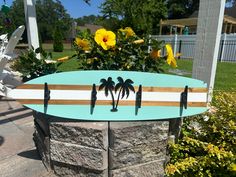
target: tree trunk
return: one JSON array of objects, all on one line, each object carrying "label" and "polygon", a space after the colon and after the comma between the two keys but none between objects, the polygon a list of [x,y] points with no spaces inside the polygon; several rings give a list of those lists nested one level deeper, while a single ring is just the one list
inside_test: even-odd
[{"label": "tree trunk", "polygon": [[116,105],[115,109],[117,109],[118,105],[121,92],[122,89],[120,89],[119,92]]},{"label": "tree trunk", "polygon": [[112,97],[112,107],[111,111],[114,112],[118,111],[117,110],[115,107],[115,102],[113,93],[111,89],[109,89],[110,93]]}]

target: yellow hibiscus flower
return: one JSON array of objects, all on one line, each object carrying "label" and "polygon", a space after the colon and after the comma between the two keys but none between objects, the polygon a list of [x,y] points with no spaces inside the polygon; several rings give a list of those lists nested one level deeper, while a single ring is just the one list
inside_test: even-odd
[{"label": "yellow hibiscus flower", "polygon": [[90,45],[88,40],[84,39],[76,38],[75,40],[75,44],[79,47],[83,49],[85,51],[89,51],[90,49]]},{"label": "yellow hibiscus flower", "polygon": [[135,33],[132,29],[131,27],[127,27],[124,29],[120,29],[120,31],[125,33],[126,37],[127,38],[135,35]]},{"label": "yellow hibiscus flower", "polygon": [[63,62],[69,59],[69,56],[64,56],[66,57],[58,58],[57,61],[59,62]]},{"label": "yellow hibiscus flower", "polygon": [[108,50],[110,48],[115,46],[116,44],[116,36],[112,31],[108,31],[105,29],[98,29],[95,34],[95,38],[94,38],[97,44],[100,45],[101,45],[101,46],[104,50]]},{"label": "yellow hibiscus flower", "polygon": [[142,39],[138,39],[140,40],[136,40],[132,43],[136,44],[140,44],[144,43],[144,40]]},{"label": "yellow hibiscus flower", "polygon": [[175,68],[176,66],[177,68],[177,63],[173,53],[172,48],[170,44],[166,44],[165,47],[166,47],[167,55],[167,64],[168,64]]},{"label": "yellow hibiscus flower", "polygon": [[156,59],[161,57],[161,50],[152,50],[150,54],[150,55],[152,59]]}]

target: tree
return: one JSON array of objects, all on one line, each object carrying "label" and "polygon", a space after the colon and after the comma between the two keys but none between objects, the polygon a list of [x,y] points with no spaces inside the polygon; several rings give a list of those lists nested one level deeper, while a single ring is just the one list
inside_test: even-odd
[{"label": "tree", "polygon": [[118,111],[117,110],[115,107],[115,102],[113,92],[115,86],[115,82],[113,81],[111,77],[108,77],[107,81],[106,79],[102,79],[100,80],[101,84],[99,87],[99,91],[100,90],[104,89],[105,91],[105,96],[108,96],[109,93],[109,91],[112,98],[112,107],[111,111],[114,112]]},{"label": "tree", "polygon": [[63,37],[61,31],[59,27],[56,27],[54,32],[53,39],[53,48],[54,52],[63,52],[63,47],[64,49],[63,44]]},{"label": "tree", "polygon": [[[2,19],[5,19],[7,17],[10,19],[11,23],[12,24],[5,26],[7,25],[3,24],[4,29],[6,29],[3,31],[9,34],[10,34],[16,30],[20,25],[25,25],[25,19],[24,8],[24,4],[22,0],[15,0],[10,8],[10,10],[7,16],[4,17],[4,14]],[[23,37],[23,41],[26,42],[27,40],[26,32],[24,32]],[[7,36],[10,37],[10,36],[11,35]]]},{"label": "tree", "polygon": [[71,20],[70,16],[66,11],[64,7],[59,0],[54,1],[52,0],[37,0],[36,3],[37,19],[39,30],[39,31],[42,41],[54,39],[53,38],[54,29],[57,27],[58,23],[60,23],[59,29],[63,32],[62,35],[64,39],[66,37],[69,30],[70,29],[72,20]]},{"label": "tree", "polygon": [[101,17],[100,16],[90,15],[89,16],[85,16],[75,19],[75,21],[76,21],[78,25],[82,26],[86,24],[90,24],[99,25],[99,21]]},{"label": "tree", "polygon": [[128,98],[130,91],[130,90],[134,92],[135,92],[133,85],[132,87],[133,81],[129,79],[126,79],[124,82],[123,78],[119,77],[117,78],[118,82],[115,87],[115,92],[117,92],[119,90],[117,101],[115,109],[117,109],[120,97],[121,92],[122,94],[121,99],[124,98],[125,94],[127,99]]},{"label": "tree", "polygon": [[133,28],[136,32],[141,34],[146,33],[153,33],[157,27],[159,23],[160,19],[166,18],[167,16],[167,8],[166,4],[164,0],[139,0],[135,1],[125,0],[106,0],[101,6],[102,13],[105,18],[110,19],[119,19],[121,23],[120,22],[120,27],[124,27],[129,26]]},{"label": "tree", "polygon": [[168,8],[169,18],[173,19],[186,18],[188,17],[199,8],[199,0],[168,0],[167,7],[168,5]]},{"label": "tree", "polygon": [[[39,35],[42,40],[43,41],[48,40],[52,40],[55,27],[60,21],[60,28],[62,32],[63,30],[63,38],[65,38],[70,28],[71,24],[71,19],[69,14],[68,14],[59,0],[54,1],[52,0],[37,0],[36,3],[36,10],[38,27],[39,31]],[[25,22],[24,5],[23,0],[15,0],[10,8],[10,12],[9,12],[8,16],[11,21],[11,25],[7,28],[7,33],[11,33],[19,26],[26,23]],[[26,32],[23,37],[26,42]]]}]

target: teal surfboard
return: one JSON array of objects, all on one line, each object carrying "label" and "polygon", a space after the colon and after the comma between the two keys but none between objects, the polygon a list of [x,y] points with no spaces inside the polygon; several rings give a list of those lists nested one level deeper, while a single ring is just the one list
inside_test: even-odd
[{"label": "teal surfboard", "polygon": [[202,81],[194,79],[172,75],[141,72],[121,71],[76,71],[72,72],[65,72],[48,75],[31,80],[11,91],[8,96],[17,100],[27,107],[39,112],[59,117],[79,120],[100,121],[121,121],[154,120],[167,119],[194,115],[202,113],[207,110],[207,85]]}]

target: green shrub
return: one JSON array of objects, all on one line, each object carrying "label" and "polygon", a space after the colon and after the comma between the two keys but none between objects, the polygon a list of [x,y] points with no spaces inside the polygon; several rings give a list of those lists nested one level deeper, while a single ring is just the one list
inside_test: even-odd
[{"label": "green shrub", "polygon": [[63,37],[61,32],[59,28],[56,28],[54,32],[53,41],[53,51],[56,52],[63,52],[64,47],[63,44]]},{"label": "green shrub", "polygon": [[183,138],[176,144],[170,144],[169,150],[170,150],[171,159],[169,163],[166,167],[166,172],[167,176],[174,177],[232,177],[236,176],[236,93],[227,93],[219,92],[221,93],[216,93],[212,104],[213,106],[208,113],[204,115],[186,119],[182,130]]},{"label": "green shrub", "polygon": [[[55,73],[57,69],[57,65],[59,64],[51,63],[47,63],[46,61],[51,58],[51,53],[47,53],[44,51],[40,49],[36,49],[35,51],[31,49],[28,50],[28,51],[19,56],[19,59],[15,60],[15,61],[11,67],[12,67],[12,69],[21,73],[23,81],[27,81],[37,77],[53,73]],[[35,56],[38,54],[42,55],[41,56],[41,59],[39,59]]]}]

